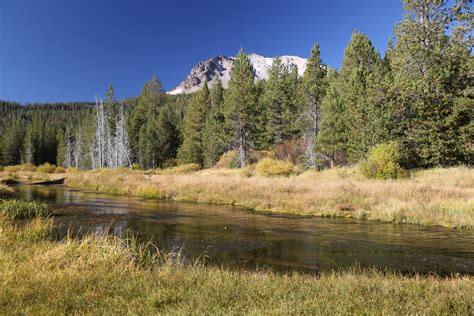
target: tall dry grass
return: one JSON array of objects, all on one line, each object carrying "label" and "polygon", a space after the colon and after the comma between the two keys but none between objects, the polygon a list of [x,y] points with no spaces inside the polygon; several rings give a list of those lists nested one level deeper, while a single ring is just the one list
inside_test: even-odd
[{"label": "tall dry grass", "polygon": [[255,175],[254,169],[210,169],[184,174],[146,172],[126,169],[110,170],[106,169],[83,172],[66,173],[66,185],[105,193],[131,195],[177,200],[238,205],[258,211],[278,213],[377,220],[387,222],[474,228],[474,169],[463,167],[456,168],[442,168],[413,172],[410,178],[394,180],[367,180],[359,175],[356,168],[338,168],[319,172],[309,171],[298,176],[269,178]]}]

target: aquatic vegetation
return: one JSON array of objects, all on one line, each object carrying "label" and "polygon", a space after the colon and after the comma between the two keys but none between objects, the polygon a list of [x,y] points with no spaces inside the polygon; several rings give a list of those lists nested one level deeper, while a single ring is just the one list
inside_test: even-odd
[{"label": "aquatic vegetation", "polygon": [[6,199],[4,200],[0,200],[0,214],[8,218],[13,219],[31,218],[40,217],[45,217],[49,216],[52,212],[52,211],[47,204],[34,201],[29,201],[14,199]]}]

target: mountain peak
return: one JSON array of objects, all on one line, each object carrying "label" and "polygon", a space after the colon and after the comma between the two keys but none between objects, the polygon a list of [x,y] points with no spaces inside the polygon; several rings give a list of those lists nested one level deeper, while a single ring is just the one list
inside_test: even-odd
[{"label": "mountain peak", "polygon": [[[202,61],[195,65],[185,79],[175,88],[167,93],[170,94],[192,93],[198,90],[207,82],[211,85],[215,77],[219,76],[224,87],[227,88],[230,78],[230,72],[235,59],[234,57],[228,57],[224,55],[215,56],[207,60]],[[266,57],[252,52],[251,54],[247,55],[255,70],[255,80],[264,80],[268,79],[268,73],[275,57]],[[298,69],[298,74],[302,76],[306,68],[307,59],[301,57],[285,55],[280,57],[283,64],[287,66],[296,65]]]}]

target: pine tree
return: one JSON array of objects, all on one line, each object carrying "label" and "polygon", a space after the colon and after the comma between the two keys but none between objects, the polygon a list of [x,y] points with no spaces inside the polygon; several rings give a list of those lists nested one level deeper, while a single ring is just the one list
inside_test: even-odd
[{"label": "pine tree", "polygon": [[139,150],[139,162],[142,169],[146,169],[155,168],[158,166],[157,160],[158,148],[156,129],[155,122],[155,118],[151,118],[147,119],[140,129],[139,134],[139,140],[138,144]]},{"label": "pine tree", "polygon": [[107,116],[108,120],[108,126],[110,129],[111,133],[115,133],[115,125],[117,121],[119,113],[119,106],[116,100],[115,99],[115,91],[112,84],[109,84],[109,85],[106,91],[105,97],[104,107],[105,115]]},{"label": "pine tree", "polygon": [[156,118],[158,117],[160,110],[166,103],[166,96],[160,81],[155,75],[153,78],[145,83],[138,101],[137,106],[132,116],[130,133],[131,145],[131,152],[138,154],[134,161],[138,161],[142,169],[157,168],[157,154],[158,149],[156,130]]},{"label": "pine tree", "polygon": [[329,85],[321,105],[321,116],[320,131],[317,138],[317,147],[321,153],[328,157],[329,157],[331,164],[342,165],[347,162],[347,123],[345,104],[342,99],[340,86],[338,75],[336,71],[330,71],[328,77]]},{"label": "pine tree", "polygon": [[316,168],[315,141],[320,128],[320,119],[321,103],[325,93],[327,83],[326,82],[326,68],[322,63],[319,44],[315,44],[312,49],[302,81],[300,88],[300,128],[301,128],[306,149],[305,154],[306,154],[307,166],[311,168]]},{"label": "pine tree", "polygon": [[268,142],[267,135],[267,109],[264,94],[267,81],[263,80],[259,80],[255,82],[255,86],[256,104],[254,114],[254,118],[253,126],[254,124],[252,139],[252,145],[254,150],[262,150],[267,149],[271,146]]},{"label": "pine tree", "polygon": [[[448,7],[448,1],[406,0],[404,6],[404,20],[395,27],[396,44],[391,55],[390,65],[393,72],[393,83],[392,92],[394,109],[394,121],[399,122],[396,138],[401,145],[405,167],[423,167],[451,165],[463,162],[472,163],[472,140],[474,133],[472,127],[473,108],[472,77],[468,69],[472,69],[472,56],[469,51],[472,46],[472,10],[466,1],[455,2],[452,7]],[[471,17],[471,26],[466,28],[467,16]]]},{"label": "pine tree", "polygon": [[24,139],[23,144],[22,152],[24,156],[23,161],[28,164],[33,164],[34,162],[34,150],[32,140],[32,134],[33,132],[31,126],[28,126]]},{"label": "pine tree", "polygon": [[283,119],[285,123],[285,126],[283,126],[284,134],[284,139],[293,139],[297,138],[301,136],[300,129],[298,125],[298,120],[299,116],[298,109],[298,98],[299,80],[298,69],[296,65],[292,64],[289,68],[287,72],[284,73],[283,81],[284,83],[283,88],[285,97],[284,98],[285,103],[284,104]]},{"label": "pine tree", "polygon": [[3,135],[2,148],[3,165],[15,165],[20,163],[21,159],[21,152],[22,142],[24,137],[24,133],[20,119],[16,118],[6,127]]},{"label": "pine tree", "polygon": [[180,144],[180,139],[176,124],[176,118],[173,112],[172,105],[167,105],[161,110],[156,122],[157,142],[158,154],[157,159],[157,163],[159,167],[164,167],[171,161],[176,158],[178,148]]},{"label": "pine tree", "polygon": [[346,113],[348,132],[347,136],[348,142],[347,146],[348,154],[348,160],[351,162],[356,162],[362,158],[364,158],[370,147],[377,143],[376,136],[373,135],[372,121],[373,117],[377,117],[375,109],[376,104],[372,101],[370,96],[372,85],[377,80],[371,80],[375,67],[380,61],[380,56],[375,50],[368,37],[359,32],[354,32],[345,50],[339,79],[342,96]]},{"label": "pine tree", "polygon": [[209,168],[215,165],[221,156],[228,148],[226,143],[227,139],[224,122],[225,120],[223,110],[224,90],[220,78],[217,76],[210,91],[211,107],[209,114],[205,122],[203,133],[203,149],[204,167]]},{"label": "pine tree", "polygon": [[296,123],[298,118],[297,107],[297,99],[298,77],[297,67],[293,65],[289,68],[282,64],[281,58],[276,57],[273,62],[269,72],[269,78],[265,84],[264,88],[264,92],[261,98],[262,105],[265,111],[263,112],[266,116],[264,120],[265,122],[265,135],[266,147],[270,147],[296,137],[298,130]]},{"label": "pine tree", "polygon": [[285,131],[289,123],[285,121],[285,116],[287,103],[285,91],[286,84],[285,80],[287,76],[288,70],[282,63],[281,59],[278,57],[273,60],[272,66],[269,71],[269,77],[266,83],[262,99],[263,105],[266,110],[266,118],[265,135],[268,146],[272,146],[280,143],[286,138]]},{"label": "pine tree", "polygon": [[63,167],[68,168],[73,166],[73,143],[71,134],[67,126],[65,132],[61,131],[58,135],[57,140],[58,145],[57,146],[57,153],[56,164]]},{"label": "pine tree", "polygon": [[183,142],[178,152],[178,163],[181,164],[195,163],[203,166],[204,164],[203,133],[206,121],[210,108],[210,93],[206,82],[203,87],[190,99],[183,123]]},{"label": "pine tree", "polygon": [[257,98],[254,80],[255,72],[248,58],[241,49],[238,53],[231,71],[231,77],[228,90],[226,92],[224,99],[224,109],[225,121],[232,134],[232,144],[238,149],[239,157],[239,164],[241,168],[245,168],[248,152],[252,146],[252,137],[255,137],[256,123],[256,115]]}]

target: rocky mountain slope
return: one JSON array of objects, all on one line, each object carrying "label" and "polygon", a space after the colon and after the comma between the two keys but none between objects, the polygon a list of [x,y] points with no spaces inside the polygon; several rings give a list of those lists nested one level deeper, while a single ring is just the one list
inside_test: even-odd
[{"label": "rocky mountain slope", "polygon": [[[230,71],[234,62],[235,57],[229,57],[222,55],[220,56],[216,56],[205,61],[200,62],[194,66],[189,75],[175,88],[167,93],[171,94],[191,93],[200,89],[206,81],[210,86],[216,76],[219,76],[225,88],[227,88],[230,78]],[[273,57],[266,57],[253,53],[248,56],[254,68],[255,68],[256,80],[268,79],[268,73],[274,59]],[[280,56],[283,64],[287,66],[293,65],[293,64],[297,66],[299,75],[302,76],[306,68],[307,59],[296,56]]]}]

